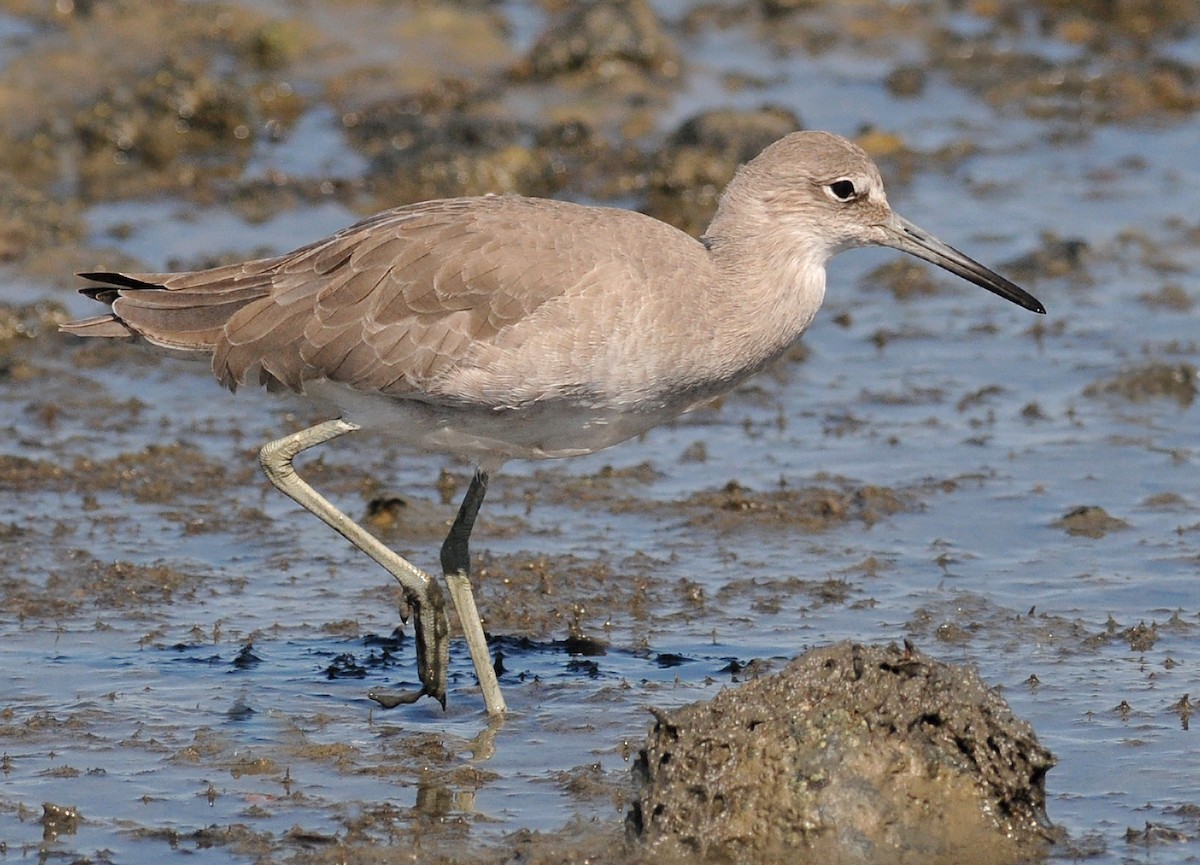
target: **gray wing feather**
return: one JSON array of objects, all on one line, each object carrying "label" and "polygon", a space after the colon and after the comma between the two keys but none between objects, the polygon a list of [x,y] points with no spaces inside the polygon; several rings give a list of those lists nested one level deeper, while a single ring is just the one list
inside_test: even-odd
[{"label": "gray wing feather", "polygon": [[[395,395],[415,395],[448,370],[463,362],[480,342],[485,342],[563,292],[556,280],[530,281],[528,260],[547,255],[556,243],[548,223],[545,237],[529,232],[527,208],[557,210],[561,205],[539,201],[487,198],[424,203],[369,220],[280,263],[278,281],[270,296],[257,301],[230,318],[214,355],[214,372],[232,387],[249,382],[257,369],[291,389],[302,390],[304,381],[320,378]],[[515,257],[511,246],[519,241],[530,247]]]},{"label": "gray wing feather", "polygon": [[[617,259],[615,234],[640,235],[647,231],[675,231],[638,214],[535,199],[488,197],[427,202],[388,211],[286,255],[202,271],[169,274],[87,274],[104,285],[83,290],[113,305],[113,315],[99,323],[75,323],[66,329],[108,336],[135,334],[155,344],[188,352],[211,352],[214,375],[231,390],[254,382],[303,392],[305,381],[325,378],[360,390],[414,397],[436,392],[438,381],[470,364],[506,339],[504,334],[571,292],[595,291],[597,274],[606,268],[636,281],[637,264]],[[560,313],[543,316],[547,325],[568,326],[567,315]]]}]

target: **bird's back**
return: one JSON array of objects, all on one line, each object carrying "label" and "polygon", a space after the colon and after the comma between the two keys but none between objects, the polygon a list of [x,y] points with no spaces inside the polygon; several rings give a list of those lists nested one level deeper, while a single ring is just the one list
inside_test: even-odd
[{"label": "bird's back", "polygon": [[[201,271],[160,274],[90,273],[87,294],[111,305],[111,314],[66,325],[65,329],[82,336],[135,337],[174,353],[211,356],[214,375],[229,388],[258,383],[302,392],[309,381],[326,380],[364,392],[400,397],[504,403],[520,402],[522,389],[534,383],[544,398],[596,386],[595,377],[606,375],[605,344],[629,329],[628,317],[671,315],[671,301],[663,283],[676,274],[708,267],[702,245],[676,229],[634,212],[537,199],[492,196],[424,202],[387,211],[286,255]],[[554,352],[526,350],[530,363],[519,362],[531,340],[557,340]]]}]

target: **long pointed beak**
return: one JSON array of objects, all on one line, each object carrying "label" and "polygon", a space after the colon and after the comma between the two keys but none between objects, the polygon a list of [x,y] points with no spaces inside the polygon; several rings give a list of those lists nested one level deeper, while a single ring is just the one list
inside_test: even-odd
[{"label": "long pointed beak", "polygon": [[1043,314],[1047,311],[1042,303],[1020,287],[931,235],[900,216],[893,214],[883,227],[888,235],[881,243],[935,264],[1001,297],[1036,313]]}]

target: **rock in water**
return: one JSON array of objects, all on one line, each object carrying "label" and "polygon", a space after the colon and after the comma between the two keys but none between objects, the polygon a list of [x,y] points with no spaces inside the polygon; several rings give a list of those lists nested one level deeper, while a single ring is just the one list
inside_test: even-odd
[{"label": "rock in water", "polygon": [[656,714],[658,720],[634,768],[641,787],[628,821],[634,835],[663,853],[720,862],[769,863],[800,860],[825,863],[1008,863],[1034,858],[1058,836],[1045,815],[1045,774],[1056,762],[1026,722],[1015,717],[1001,697],[982,683],[974,670],[942,663],[915,650],[844,643],[808,652],[779,673],[721,693],[714,700]]}]

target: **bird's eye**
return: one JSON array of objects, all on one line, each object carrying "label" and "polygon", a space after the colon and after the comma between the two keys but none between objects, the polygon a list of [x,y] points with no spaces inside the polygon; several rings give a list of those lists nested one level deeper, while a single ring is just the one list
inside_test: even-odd
[{"label": "bird's eye", "polygon": [[858,193],[853,182],[848,179],[840,179],[829,184],[827,188],[834,197],[839,201],[844,202],[848,202],[856,198]]}]

